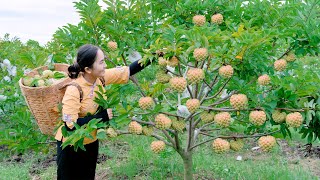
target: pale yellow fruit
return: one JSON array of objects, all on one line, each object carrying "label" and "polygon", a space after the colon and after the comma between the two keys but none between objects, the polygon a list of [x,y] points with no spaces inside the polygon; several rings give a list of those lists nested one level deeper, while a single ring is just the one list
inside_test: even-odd
[{"label": "pale yellow fruit", "polygon": [[231,78],[234,72],[233,68],[231,67],[233,66],[227,65],[225,66],[223,66],[219,68],[219,75],[223,78]]},{"label": "pale yellow fruit", "polygon": [[49,70],[44,70],[42,73],[42,77],[45,78],[53,78],[54,74],[53,71]]},{"label": "pale yellow fruit", "polygon": [[171,57],[167,62],[167,65],[172,67],[176,67],[179,63],[179,61],[177,57],[175,56]]},{"label": "pale yellow fruit", "polygon": [[258,78],[258,84],[264,86],[268,86],[266,85],[270,84],[271,79],[270,78],[268,75],[265,74],[261,76]]},{"label": "pale yellow fruit", "polygon": [[277,110],[273,112],[272,115],[273,120],[278,123],[281,123],[285,121],[286,117],[287,116],[285,112],[282,112],[282,113],[278,110]]},{"label": "pale yellow fruit", "polygon": [[205,123],[208,123],[214,121],[214,118],[215,114],[213,112],[209,112],[205,111],[201,113],[200,116],[201,120]]},{"label": "pale yellow fruit", "polygon": [[238,151],[242,149],[244,145],[244,143],[242,139],[239,139],[235,140],[231,140],[230,143],[230,148],[235,151]]},{"label": "pale yellow fruit", "polygon": [[200,101],[197,99],[189,99],[188,101],[187,99],[186,106],[190,113],[194,113],[200,106]]},{"label": "pale yellow fruit", "polygon": [[291,52],[285,57],[286,61],[290,62],[295,61],[296,57],[294,53],[292,52]]},{"label": "pale yellow fruit", "polygon": [[110,137],[112,138],[117,137],[118,134],[117,133],[113,128],[109,127],[106,131],[106,132],[109,138]]},{"label": "pale yellow fruit", "polygon": [[170,81],[171,77],[171,76],[161,71],[160,71],[156,73],[156,78],[158,82],[163,83],[168,83]]},{"label": "pale yellow fruit", "polygon": [[256,110],[258,111],[251,111],[249,115],[249,119],[251,123],[255,125],[260,126],[264,124],[267,118],[265,113],[264,111],[260,111]]},{"label": "pale yellow fruit", "polygon": [[140,108],[144,110],[149,109],[150,109],[154,106],[154,102],[152,98],[150,97],[141,97],[139,100],[139,104]]},{"label": "pale yellow fruit", "polygon": [[184,121],[183,120],[179,120],[173,119],[172,121],[172,125],[171,125],[173,129],[174,129],[179,132],[183,132],[184,128],[185,130],[186,125]]},{"label": "pale yellow fruit", "polygon": [[229,142],[220,138],[218,138],[214,140],[212,144],[212,145],[214,152],[219,153],[223,153],[229,150],[230,149],[230,145]]},{"label": "pale yellow fruit", "polygon": [[198,61],[202,61],[206,59],[208,56],[208,50],[205,48],[196,48],[193,53],[194,58]]},{"label": "pale yellow fruit", "polygon": [[142,133],[143,131],[143,134],[147,136],[151,136],[153,134],[154,130],[152,126],[148,127],[149,126],[143,126]]},{"label": "pale yellow fruit", "polygon": [[155,124],[156,128],[161,129],[166,129],[170,128],[172,123],[171,119],[166,116],[167,115],[162,114],[158,114],[155,118]]},{"label": "pale yellow fruit", "polygon": [[276,71],[281,71],[285,70],[285,69],[287,65],[287,64],[286,60],[282,59],[278,59],[280,60],[276,60],[274,63],[274,67]]},{"label": "pale yellow fruit", "polygon": [[286,117],[286,122],[288,125],[288,126],[296,128],[300,127],[303,121],[303,118],[301,114],[302,113],[296,112],[292,113],[289,113]]},{"label": "pale yellow fruit", "polygon": [[151,150],[155,153],[159,153],[165,149],[165,143],[162,141],[153,141],[150,146]]},{"label": "pale yellow fruit", "polygon": [[40,79],[36,81],[36,85],[37,87],[41,87],[45,86],[45,81],[42,79]]},{"label": "pale yellow fruit", "polygon": [[220,14],[216,14],[211,17],[211,22],[217,24],[222,24],[223,22],[223,16]]},{"label": "pale yellow fruit", "polygon": [[130,122],[128,129],[129,132],[133,134],[141,134],[142,132],[142,126],[138,123],[135,121],[131,121],[133,122]]},{"label": "pale yellow fruit", "polygon": [[193,18],[193,23],[197,26],[203,26],[205,24],[206,20],[205,16],[201,15],[195,15]]},{"label": "pale yellow fruit", "polygon": [[230,99],[230,103],[233,108],[237,110],[242,110],[246,108],[247,108],[248,104],[248,99],[246,95],[242,94],[235,94],[231,96]]},{"label": "pale yellow fruit", "polygon": [[200,82],[204,79],[205,75],[203,70],[198,68],[191,68],[193,69],[189,69],[187,73],[187,78],[191,85],[192,84],[198,83]]},{"label": "pale yellow fruit", "polygon": [[167,64],[167,60],[165,58],[161,57],[159,57],[158,60],[158,64],[161,66],[166,66]]},{"label": "pale yellow fruit", "polygon": [[269,151],[274,147],[276,143],[276,139],[272,136],[268,135],[269,136],[263,136],[259,138],[258,143],[259,147],[264,151]]},{"label": "pale yellow fruit", "polygon": [[218,125],[222,127],[228,127],[230,125],[231,119],[231,115],[227,112],[222,112],[217,114],[216,114],[214,118],[214,122]]},{"label": "pale yellow fruit", "polygon": [[170,82],[170,87],[174,90],[180,93],[181,93],[185,90],[187,86],[187,82],[185,78],[181,77],[174,77],[170,79],[169,84]]},{"label": "pale yellow fruit", "polygon": [[23,83],[26,87],[27,86],[31,87],[32,85],[32,83],[34,79],[30,77],[27,77],[23,78]]},{"label": "pale yellow fruit", "polygon": [[110,40],[107,44],[107,47],[112,51],[113,51],[117,50],[118,44],[117,46],[117,42],[111,41]]}]

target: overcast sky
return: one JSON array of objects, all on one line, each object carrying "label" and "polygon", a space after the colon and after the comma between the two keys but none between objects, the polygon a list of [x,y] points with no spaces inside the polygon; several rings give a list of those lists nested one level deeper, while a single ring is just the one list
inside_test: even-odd
[{"label": "overcast sky", "polygon": [[0,0],[0,36],[2,39],[5,33],[9,33],[11,37],[17,36],[25,43],[28,39],[32,39],[44,44],[51,39],[52,36],[57,29],[67,24],[67,23],[76,24],[80,21],[80,18],[74,7],[74,0]]}]

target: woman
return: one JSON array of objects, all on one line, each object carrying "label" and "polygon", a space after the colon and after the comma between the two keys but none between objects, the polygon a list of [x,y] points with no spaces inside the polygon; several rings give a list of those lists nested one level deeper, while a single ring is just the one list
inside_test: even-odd
[{"label": "woman", "polygon": [[[112,116],[112,112],[108,110],[103,110],[96,114],[98,106],[94,101],[96,95],[95,91],[98,91],[98,86],[104,84],[123,84],[128,82],[130,76],[140,71],[144,68],[136,61],[128,66],[106,69],[105,57],[103,52],[99,47],[88,44],[80,47],[77,54],[76,62],[68,68],[70,78],[74,79],[73,82],[80,86],[83,94],[81,101],[79,89],[75,86],[68,86],[62,101],[62,118],[65,123],[65,127],[70,131],[74,130],[74,122],[81,126],[87,123],[94,118],[100,118],[105,122],[109,120]],[[94,179],[98,153],[99,143],[96,137],[96,131],[92,134],[94,139],[84,138],[84,144],[86,151],[79,149],[76,153],[72,147],[68,146],[62,150],[61,145],[66,139],[62,136],[61,126],[57,132],[55,137],[57,140],[57,179]],[[85,116],[89,113],[96,115]],[[103,79],[104,83],[99,79]]]}]

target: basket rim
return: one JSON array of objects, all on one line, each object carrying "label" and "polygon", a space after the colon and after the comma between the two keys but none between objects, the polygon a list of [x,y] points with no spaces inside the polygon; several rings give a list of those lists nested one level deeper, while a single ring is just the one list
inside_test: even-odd
[{"label": "basket rim", "polygon": [[[44,66],[42,66],[35,68],[31,71],[19,79],[19,85],[21,88],[30,89],[43,89],[52,88],[53,85],[50,86],[36,87],[25,86],[22,81],[23,81],[23,78],[30,75],[32,72],[36,72],[39,69],[41,69],[49,66],[46,65]],[[61,63],[55,63],[54,65],[70,66],[69,64]],[[69,79],[69,77],[66,78],[62,81],[57,84],[54,85],[57,85],[61,83],[64,82],[64,81]]]}]

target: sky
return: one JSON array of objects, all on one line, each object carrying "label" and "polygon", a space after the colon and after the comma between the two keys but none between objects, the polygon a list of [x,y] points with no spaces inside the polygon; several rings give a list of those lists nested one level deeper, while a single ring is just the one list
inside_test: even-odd
[{"label": "sky", "polygon": [[80,20],[80,18],[74,7],[74,0],[0,0],[0,38],[3,38],[6,33],[9,33],[11,38],[16,37],[20,38],[21,42],[26,42],[29,38],[37,41],[43,45],[50,40],[55,31],[60,27],[67,25],[67,23],[73,24],[77,25]]}]

